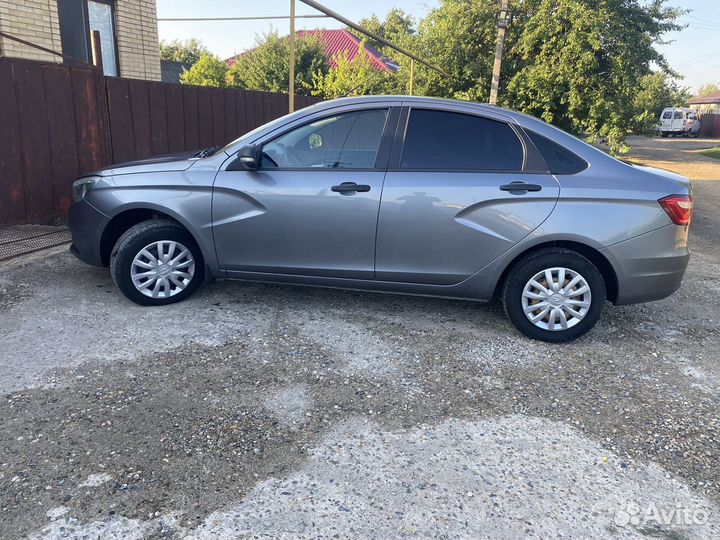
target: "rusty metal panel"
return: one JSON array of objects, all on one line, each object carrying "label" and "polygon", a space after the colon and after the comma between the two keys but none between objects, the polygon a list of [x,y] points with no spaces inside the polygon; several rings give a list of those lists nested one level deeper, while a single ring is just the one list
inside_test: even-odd
[{"label": "rusty metal panel", "polygon": [[51,182],[51,159],[48,130],[48,118],[42,72],[42,65],[33,65],[29,63],[16,63],[15,70],[19,108],[20,139],[23,159],[26,203],[26,219],[33,221],[44,220],[53,215],[54,209],[52,189],[49,189]]},{"label": "rusty metal panel", "polygon": [[0,206],[0,225],[5,225],[24,222],[26,218],[24,174],[20,141],[18,106],[16,97],[12,63],[4,59],[0,59]]},{"label": "rusty metal panel", "polygon": [[130,101],[128,81],[120,78],[106,78],[107,95],[112,147],[112,161],[117,162],[129,161],[135,158],[135,140],[132,119]]},{"label": "rusty metal panel", "polygon": [[75,117],[73,108],[72,87],[69,70],[65,67],[58,65],[46,67],[43,71],[43,79],[46,95],[47,117],[50,152],[50,163],[51,175],[47,182],[52,191],[54,206],[53,211],[54,215],[64,215],[69,212],[71,201],[71,189],[72,183],[79,175],[78,164],[79,160],[76,133]]},{"label": "rusty metal panel", "polygon": [[73,68],[68,70],[70,75],[72,99],[70,103],[74,111],[75,125],[75,134],[78,151],[78,175],[85,174],[94,171],[107,164],[111,161],[112,150],[109,140],[109,131],[106,126],[101,125],[99,118],[108,114],[107,102],[102,108],[96,99],[98,92],[105,93],[104,83],[102,89],[98,89],[98,76],[90,69],[77,69]]}]

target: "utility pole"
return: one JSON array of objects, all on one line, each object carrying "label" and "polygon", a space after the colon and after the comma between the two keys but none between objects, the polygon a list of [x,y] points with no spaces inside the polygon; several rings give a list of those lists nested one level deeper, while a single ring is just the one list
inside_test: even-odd
[{"label": "utility pole", "polygon": [[509,0],[501,0],[501,9],[498,16],[497,25],[498,30],[497,37],[492,79],[489,102],[492,106],[497,104],[498,92],[499,87],[503,52],[506,30],[509,24]]},{"label": "utility pole", "polygon": [[289,45],[289,111],[291,114],[294,110],[295,78],[295,0],[290,0],[290,22]]}]

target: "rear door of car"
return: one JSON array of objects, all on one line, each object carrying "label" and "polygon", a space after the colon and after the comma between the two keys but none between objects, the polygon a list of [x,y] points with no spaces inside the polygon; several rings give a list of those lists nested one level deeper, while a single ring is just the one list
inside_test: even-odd
[{"label": "rear door of car", "polygon": [[376,279],[397,282],[449,285],[463,281],[516,244],[541,224],[551,213],[559,195],[559,185],[525,134],[503,115],[472,108],[461,110],[455,107],[409,103],[403,107],[384,185],[378,223],[376,258]]}]

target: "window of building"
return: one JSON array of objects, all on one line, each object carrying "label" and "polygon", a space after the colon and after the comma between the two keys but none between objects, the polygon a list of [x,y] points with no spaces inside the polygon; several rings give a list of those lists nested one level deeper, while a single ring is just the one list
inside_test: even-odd
[{"label": "window of building", "polygon": [[118,76],[118,67],[116,50],[113,5],[111,0],[57,0],[61,39],[63,53],[87,62],[92,62],[91,32],[97,30],[100,35],[104,75]]}]

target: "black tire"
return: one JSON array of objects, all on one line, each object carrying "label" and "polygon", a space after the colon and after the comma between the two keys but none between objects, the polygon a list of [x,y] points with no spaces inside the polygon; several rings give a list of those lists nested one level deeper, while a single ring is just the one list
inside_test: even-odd
[{"label": "black tire", "polygon": [[[574,251],[562,248],[547,248],[530,253],[517,262],[510,270],[504,283],[502,297],[506,314],[515,327],[527,337],[547,342],[558,343],[574,340],[591,330],[599,319],[606,296],[605,282],[601,274],[591,261]],[[582,275],[590,288],[590,304],[585,315],[575,325],[563,330],[550,330],[538,327],[525,316],[522,302],[523,292],[529,281],[538,273],[552,267],[564,267]]]},{"label": "black tire", "polygon": [[[147,306],[164,305],[179,302],[191,295],[202,283],[204,279],[204,262],[201,251],[191,234],[178,223],[170,220],[157,219],[142,222],[128,229],[117,241],[112,251],[110,259],[110,267],[112,279],[123,294],[130,300],[140,305]],[[131,276],[131,266],[135,257],[144,247],[159,241],[173,241],[178,242],[185,246],[191,253],[195,263],[192,277],[183,290],[164,298],[155,298],[144,295],[134,285]]]},{"label": "black tire", "polygon": [[668,132],[661,132],[661,137],[663,138],[667,138],[668,136]]}]

